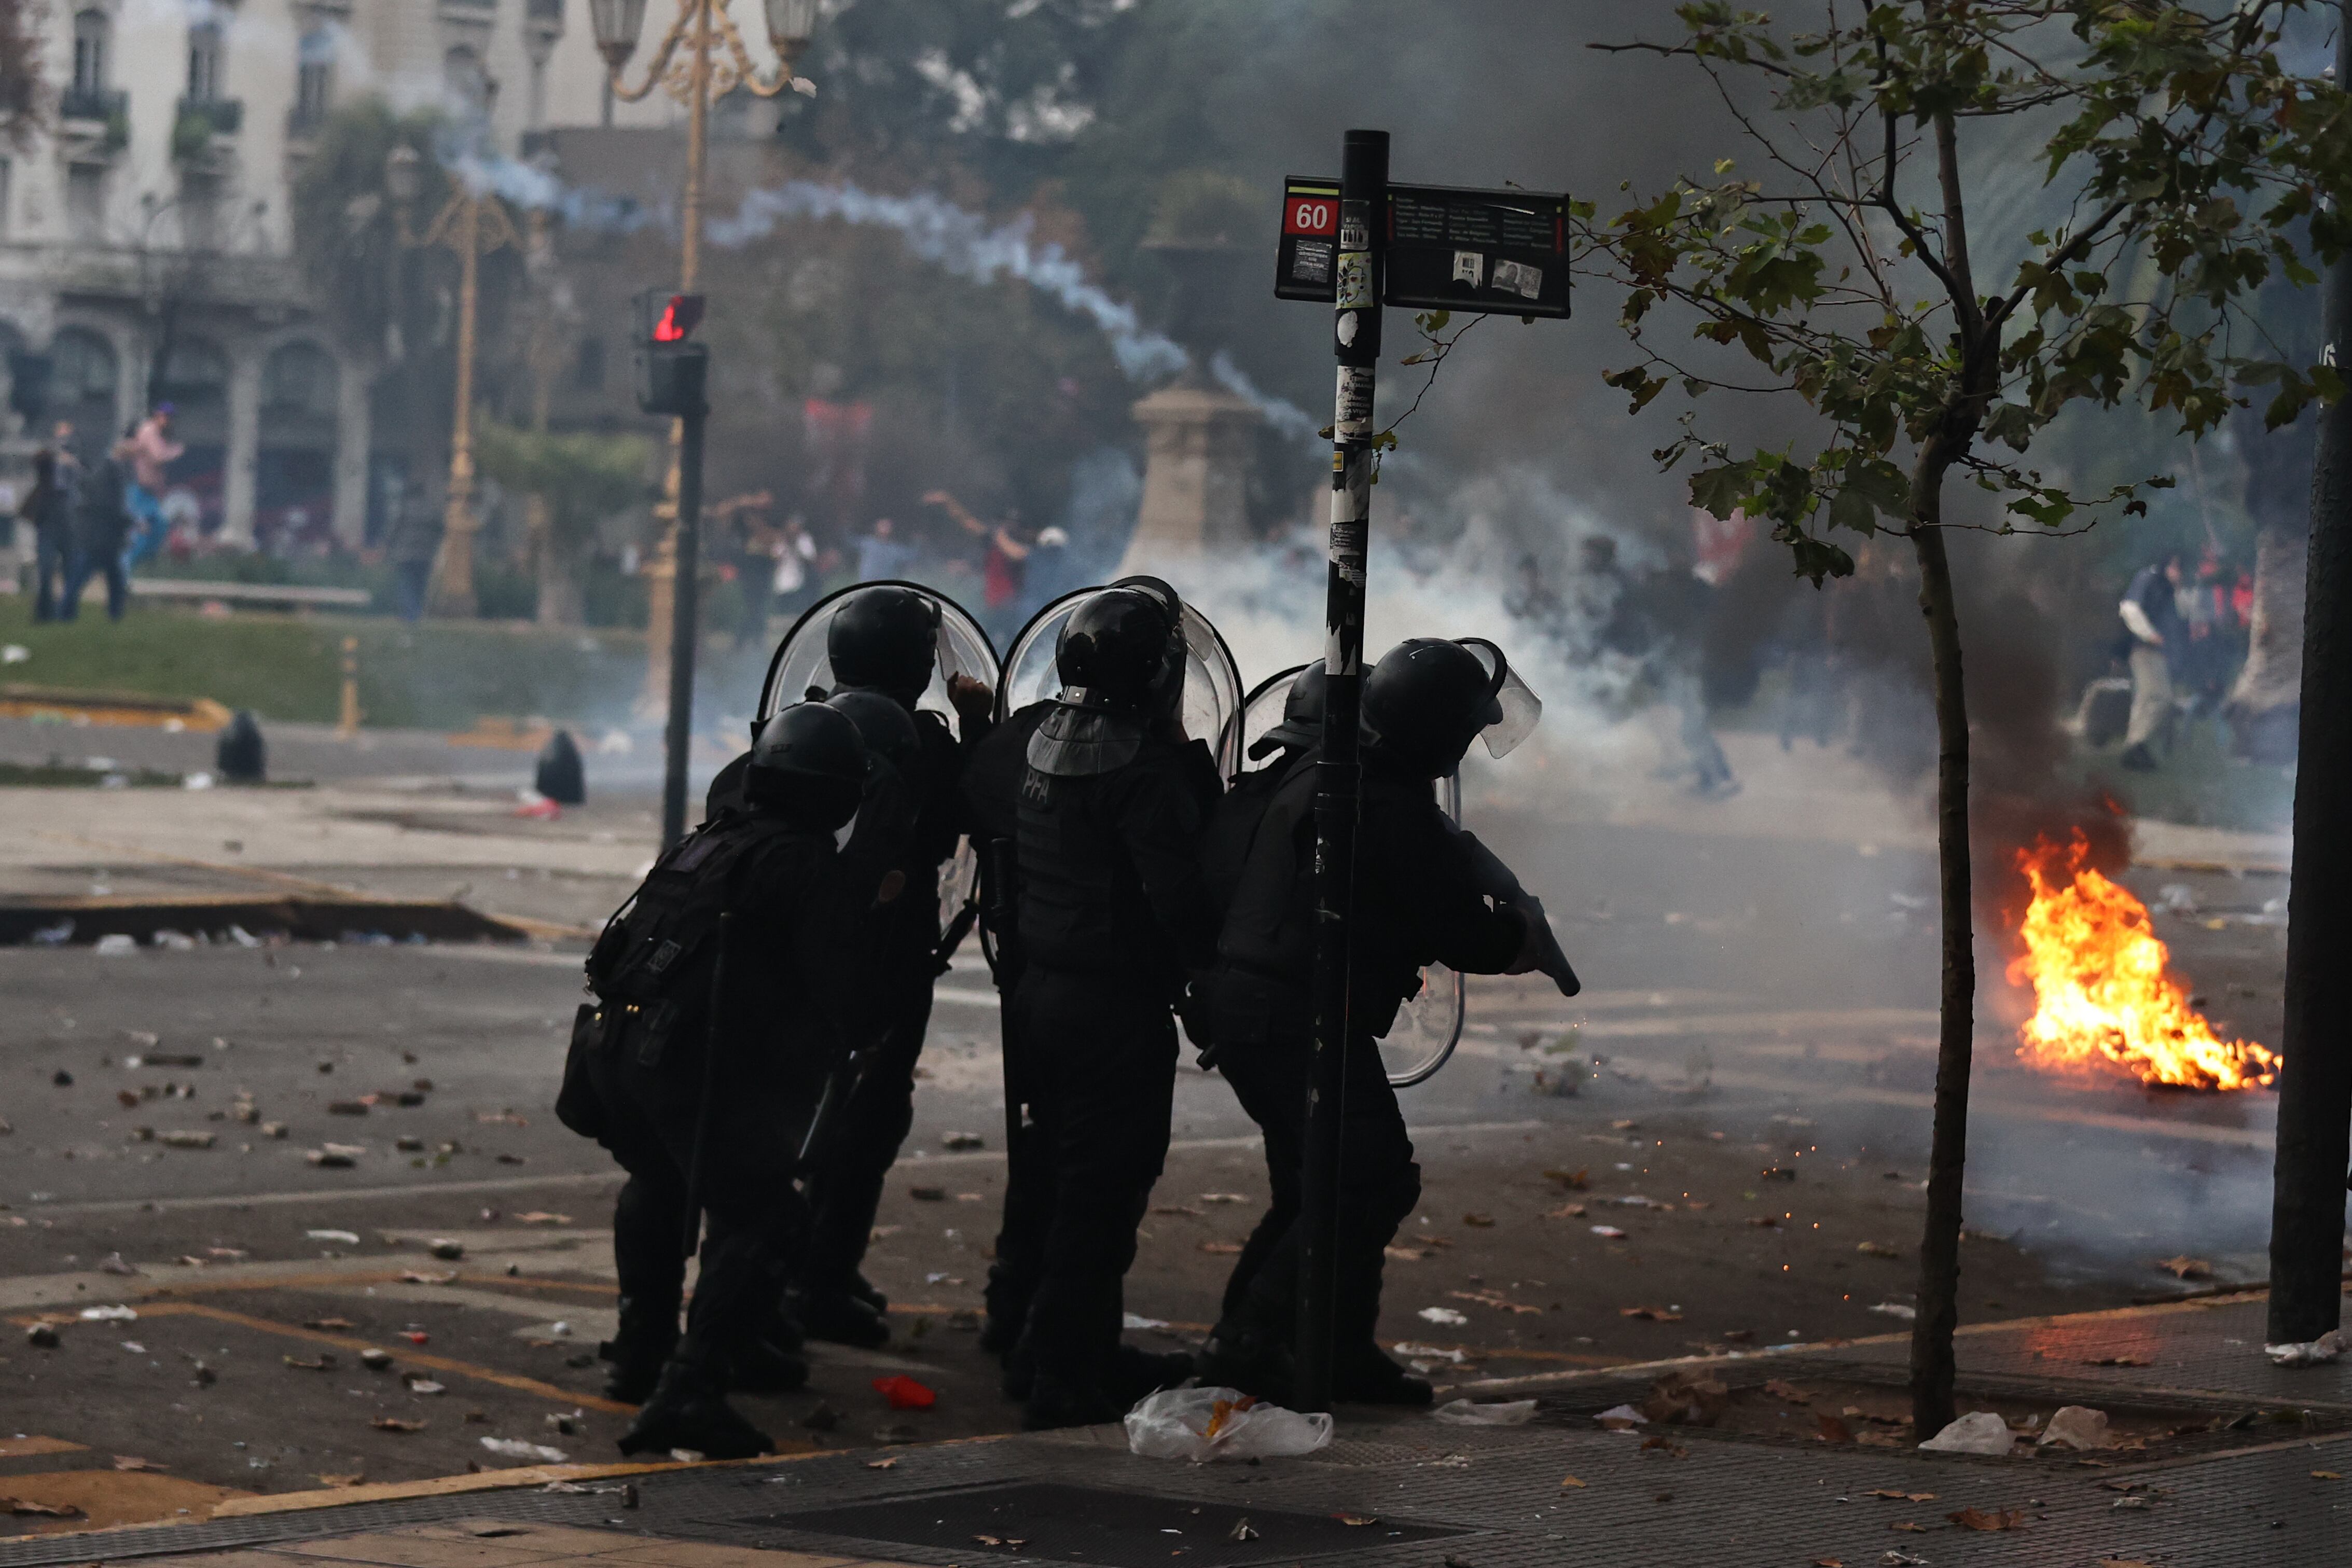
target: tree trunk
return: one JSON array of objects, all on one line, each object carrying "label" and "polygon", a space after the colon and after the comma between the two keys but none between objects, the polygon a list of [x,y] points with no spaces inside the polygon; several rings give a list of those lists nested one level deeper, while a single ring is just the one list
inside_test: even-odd
[{"label": "tree trunk", "polygon": [[2283,765],[2294,759],[2296,712],[2302,683],[2308,528],[2305,519],[2265,519],[2258,533],[2248,656],[2225,707],[2237,752],[2253,761]]},{"label": "tree trunk", "polygon": [[1924,466],[1914,486],[1918,514],[1912,537],[1921,573],[1920,603],[1931,644],[1938,742],[1937,824],[1942,967],[1939,1038],[1927,1205],[1909,1370],[1916,1441],[1929,1438],[1955,1418],[1953,1337],[1958,1322],[1958,1255],[1970,1079],[1975,984],[1969,811],[1969,738],[1957,608],[1945,542],[1938,525],[1941,473],[1930,477]]}]

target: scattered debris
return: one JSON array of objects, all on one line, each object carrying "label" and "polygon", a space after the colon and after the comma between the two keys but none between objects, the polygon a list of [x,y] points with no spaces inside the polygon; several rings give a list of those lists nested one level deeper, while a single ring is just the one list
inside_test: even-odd
[{"label": "scattered debris", "polygon": [[2184,1255],[2160,1260],[2156,1266],[2172,1273],[2182,1281],[2213,1279],[2212,1266],[2209,1261],[2189,1257]]},{"label": "scattered debris", "polygon": [[388,1369],[393,1365],[394,1358],[390,1353],[380,1348],[370,1347],[360,1352],[360,1361],[369,1370],[381,1372]]},{"label": "scattered debris", "polygon": [[1581,1218],[1586,1217],[1588,1211],[1585,1204],[1579,1202],[1570,1202],[1555,1209],[1545,1211],[1541,1218]]},{"label": "scattered debris", "polygon": [[563,1214],[535,1210],[520,1214],[514,1217],[517,1222],[527,1225],[568,1225],[572,1223],[572,1217]]},{"label": "scattered debris", "polygon": [[37,1322],[29,1327],[26,1333],[26,1342],[31,1347],[44,1349],[55,1349],[60,1347],[61,1340],[53,1325],[46,1322]]},{"label": "scattered debris", "polygon": [[113,1458],[113,1469],[119,1471],[164,1471],[170,1469],[169,1466],[134,1456],[116,1455]]},{"label": "scattered debris", "polygon": [[1538,1403],[1533,1398],[1482,1404],[1467,1398],[1456,1398],[1433,1411],[1436,1419],[1455,1425],[1484,1427],[1502,1427],[1524,1425],[1534,1417]]},{"label": "scattered debris", "polygon": [[1945,1518],[1965,1530],[1986,1532],[2017,1531],[2025,1528],[2025,1515],[2021,1509],[1999,1510],[1988,1512],[1970,1506],[1947,1514]]},{"label": "scattered debris", "polygon": [[1783,1379],[1770,1379],[1762,1385],[1767,1394],[1786,1402],[1801,1406],[1810,1405],[1814,1395]]},{"label": "scattered debris", "polygon": [[1591,1234],[1609,1239],[1621,1239],[1626,1238],[1627,1232],[1618,1228],[1606,1225],[1594,1225],[1590,1228]]},{"label": "scattered debris", "polygon": [[938,1403],[936,1391],[910,1376],[900,1374],[872,1380],[871,1386],[884,1397],[889,1408],[896,1410],[929,1410]]},{"label": "scattered debris", "polygon": [[1463,1215],[1462,1221],[1465,1225],[1474,1228],[1493,1228],[1496,1223],[1494,1217],[1486,1213],[1469,1212]]},{"label": "scattered debris", "polygon": [[79,1315],[81,1320],[90,1322],[126,1322],[136,1321],[138,1314],[135,1310],[126,1305],[117,1304],[110,1306],[97,1306],[82,1309]]},{"label": "scattered debris", "polygon": [[1897,1489],[1874,1489],[1864,1495],[1889,1500],[1919,1502],[1937,1500],[1937,1494],[1931,1492],[1906,1492]]},{"label": "scattered debris", "polygon": [[1857,1245],[1856,1251],[1870,1256],[1891,1259],[1899,1259],[1902,1255],[1898,1249],[1890,1244],[1866,1240]]},{"label": "scattered debris", "polygon": [[1650,1396],[1639,1407],[1654,1422],[1702,1427],[1714,1427],[1730,1403],[1729,1388],[1717,1379],[1687,1371],[1675,1371],[1654,1384]]},{"label": "scattered debris", "polygon": [[1214,1205],[1230,1204],[1246,1204],[1252,1201],[1247,1195],[1223,1192],[1213,1192],[1198,1195],[1202,1202]]},{"label": "scattered debris", "polygon": [[1464,1326],[1468,1321],[1466,1315],[1455,1310],[1443,1307],[1433,1306],[1420,1310],[1417,1315],[1423,1321],[1444,1326]]},{"label": "scattered debris", "polygon": [[1648,1417],[1638,1409],[1630,1405],[1622,1404],[1595,1415],[1593,1418],[1604,1430],[1624,1432],[1648,1423]]},{"label": "scattered debris", "polygon": [[942,1148],[951,1152],[973,1151],[984,1148],[984,1141],[981,1134],[966,1132],[949,1132],[942,1138]]},{"label": "scattered debris", "polygon": [[2012,1448],[2013,1436],[1999,1414],[1979,1410],[1960,1416],[1918,1446],[1923,1451],[1985,1455],[2007,1455]]},{"label": "scattered debris", "polygon": [[84,1517],[79,1506],[68,1504],[50,1504],[13,1497],[0,1497],[0,1511],[13,1515],[69,1519]]},{"label": "scattered debris", "polygon": [[438,1238],[430,1241],[428,1249],[435,1259],[444,1260],[456,1260],[464,1257],[465,1248],[463,1243],[453,1239]]},{"label": "scattered debris", "polygon": [[1245,1515],[1237,1520],[1227,1534],[1227,1539],[1236,1542],[1244,1542],[1260,1538],[1260,1532],[1251,1523]]},{"label": "scattered debris", "polygon": [[1379,1516],[1365,1515],[1343,1512],[1330,1516],[1343,1525],[1352,1527],[1367,1527],[1379,1524],[1381,1521]]},{"label": "scattered debris", "polygon": [[138,1276],[141,1272],[136,1267],[127,1262],[119,1250],[111,1253],[99,1264],[100,1272],[121,1276]]},{"label": "scattered debris", "polygon": [[332,1370],[336,1364],[335,1357],[331,1354],[321,1353],[317,1358],[306,1360],[289,1354],[281,1356],[282,1364],[290,1368],[304,1370],[323,1371]]},{"label": "scattered debris", "polygon": [[1816,1413],[1817,1430],[1815,1436],[1816,1440],[1833,1445],[1853,1444],[1855,1439],[1851,1429],[1842,1418],[1823,1413]]},{"label": "scattered debris", "polygon": [[1585,1190],[1589,1180],[1589,1166],[1570,1171],[1556,1168],[1544,1170],[1542,1175],[1548,1178],[1559,1183],[1565,1190]]},{"label": "scattered debris", "polygon": [[2275,1365],[2294,1367],[2322,1364],[2334,1362],[2352,1341],[2343,1328],[2328,1331],[2314,1341],[2284,1343],[2266,1343],[2263,1349]]},{"label": "scattered debris", "polygon": [[1202,1240],[1197,1244],[1198,1249],[1205,1253],[1220,1255],[1236,1255],[1244,1250],[1243,1243],[1216,1240]]},{"label": "scattered debris", "polygon": [[1589,1484],[1573,1475],[1563,1476],[1559,1485],[1563,1488],[1577,1489],[1585,1489]]},{"label": "scattered debris", "polygon": [[2056,1446],[2077,1451],[2103,1449],[2110,1446],[2108,1432],[2109,1418],[2105,1411],[2077,1406],[2065,1406],[2057,1410],[2038,1439],[2037,1447]]},{"label": "scattered debris", "polygon": [[1643,1305],[1621,1308],[1618,1314],[1623,1318],[1668,1322],[1684,1322],[1684,1313],[1664,1308]]},{"label": "scattered debris", "polygon": [[551,1464],[562,1464],[569,1462],[569,1456],[563,1450],[519,1439],[484,1436],[479,1440],[481,1447],[493,1453],[505,1457]]},{"label": "scattered debris", "polygon": [[399,1277],[402,1283],[439,1286],[452,1284],[459,1277],[456,1271],[435,1274],[429,1274],[415,1270],[403,1270]]},{"label": "scattered debris", "polygon": [[355,1155],[331,1145],[330,1147],[306,1151],[305,1157],[308,1163],[316,1167],[330,1169],[343,1169],[354,1167],[356,1162]]},{"label": "scattered debris", "polygon": [[1916,1321],[1916,1309],[1912,1305],[1889,1301],[1878,1303],[1866,1309],[1872,1313],[1892,1317],[1906,1322]]},{"label": "scattered debris", "polygon": [[866,1462],[864,1468],[876,1470],[886,1470],[895,1468],[899,1462],[898,1458],[895,1456]]},{"label": "scattered debris", "polygon": [[948,1195],[944,1186],[910,1186],[908,1190],[909,1197],[918,1201],[933,1202],[946,1202]]},{"label": "scattered debris", "polygon": [[2146,1367],[2153,1364],[2150,1358],[2124,1354],[2085,1359],[2083,1364],[2104,1367]]},{"label": "scattered debris", "polygon": [[397,1433],[412,1433],[423,1430],[428,1426],[427,1421],[421,1419],[409,1419],[393,1416],[378,1416],[370,1423],[374,1428]]},{"label": "scattered debris", "polygon": [[1231,1387],[1188,1387],[1155,1392],[1132,1407],[1123,1422],[1130,1450],[1140,1457],[1189,1459],[1197,1463],[1222,1458],[1252,1459],[1307,1454],[1328,1446],[1332,1437],[1333,1418],[1327,1413],[1304,1414],[1262,1401]]},{"label": "scattered debris", "polygon": [[343,1473],[320,1473],[314,1477],[322,1487],[332,1489],[345,1488],[362,1484],[365,1479],[364,1472],[347,1472]]},{"label": "scattered debris", "polygon": [[337,1316],[304,1321],[303,1327],[316,1331],[347,1331],[357,1326],[352,1321]]}]

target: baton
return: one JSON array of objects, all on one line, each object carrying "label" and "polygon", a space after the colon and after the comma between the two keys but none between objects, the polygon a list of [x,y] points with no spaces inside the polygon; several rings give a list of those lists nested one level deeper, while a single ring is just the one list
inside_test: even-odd
[{"label": "baton", "polygon": [[718,1099],[719,1057],[724,1037],[724,988],[731,914],[723,912],[719,915],[705,1040],[705,1056],[688,1173],[683,1234],[683,1256],[691,1260],[698,1249],[707,1165],[706,1152],[712,1136]]}]

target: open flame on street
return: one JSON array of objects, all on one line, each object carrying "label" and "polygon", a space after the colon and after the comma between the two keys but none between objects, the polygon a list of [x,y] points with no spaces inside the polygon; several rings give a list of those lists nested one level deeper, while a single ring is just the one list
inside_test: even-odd
[{"label": "open flame on street", "polygon": [[2089,847],[2079,831],[2068,845],[2043,839],[2017,852],[2017,863],[2032,885],[2032,897],[2019,931],[2024,952],[2007,967],[2011,984],[2032,986],[2037,1009],[2021,1029],[2018,1055],[2030,1065],[2055,1072],[2087,1072],[2112,1063],[2148,1083],[2199,1090],[2239,1090],[2267,1086],[2275,1079],[2280,1058],[2257,1043],[2220,1039],[2168,972],[2168,950],[2153,931],[2147,909],[2135,895],[2084,862]]}]

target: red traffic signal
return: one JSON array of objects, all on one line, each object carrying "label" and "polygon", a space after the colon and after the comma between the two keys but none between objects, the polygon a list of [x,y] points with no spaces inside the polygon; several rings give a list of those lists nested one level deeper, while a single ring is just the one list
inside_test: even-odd
[{"label": "red traffic signal", "polygon": [[640,336],[653,344],[670,345],[684,342],[698,326],[704,312],[704,297],[698,294],[666,294],[658,290],[648,290],[637,298]]}]

